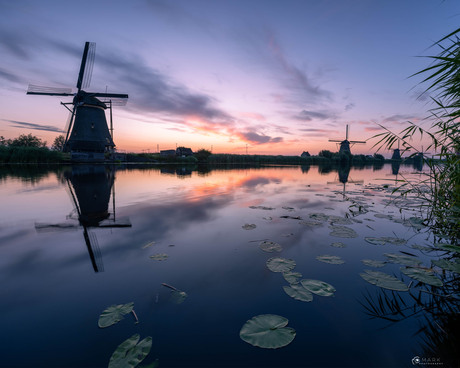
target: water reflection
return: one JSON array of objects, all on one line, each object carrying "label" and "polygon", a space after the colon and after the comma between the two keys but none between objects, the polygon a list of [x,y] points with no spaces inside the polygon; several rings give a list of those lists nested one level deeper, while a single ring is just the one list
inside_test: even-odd
[{"label": "water reflection", "polygon": [[[64,172],[63,179],[66,184],[75,209],[66,218],[76,220],[83,230],[83,235],[94,271],[99,272],[104,270],[101,256],[96,235],[90,231],[90,229],[99,228],[107,228],[132,227],[128,219],[118,219],[116,215],[115,196],[115,168],[106,166],[74,165],[68,170]],[[71,228],[77,225],[67,222],[52,224],[45,224],[36,222],[35,227],[37,231],[63,230]],[[112,213],[109,212],[109,203],[112,195]]]}]

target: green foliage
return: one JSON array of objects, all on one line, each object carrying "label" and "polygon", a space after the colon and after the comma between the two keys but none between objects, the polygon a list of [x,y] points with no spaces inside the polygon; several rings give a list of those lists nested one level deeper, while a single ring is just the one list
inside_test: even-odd
[{"label": "green foliage", "polygon": [[327,150],[323,150],[319,152],[319,156],[322,157],[330,159],[332,158],[333,154],[331,151]]},{"label": "green foliage", "polygon": [[[458,225],[460,214],[460,136],[459,132],[460,104],[460,42],[456,35],[460,32],[459,28],[442,39],[435,44],[441,48],[439,55],[429,57],[434,61],[432,65],[412,76],[429,75],[420,83],[430,83],[424,92],[431,92],[434,106],[430,111],[431,128],[426,129],[411,122],[399,133],[395,133],[382,126],[386,131],[375,136],[378,140],[374,147],[390,149],[399,141],[402,148],[402,153],[411,150],[413,159],[426,163],[430,171],[418,182],[411,182],[402,176],[403,183],[397,190],[403,195],[414,194],[425,200],[427,209],[425,221],[437,235],[446,236],[457,242],[460,237],[460,229]],[[427,159],[412,143],[416,137],[426,137],[431,141],[426,150],[433,150],[438,153],[436,159]]]},{"label": "green foliage", "polygon": [[46,147],[46,141],[43,141],[39,138],[30,134],[27,135],[23,134],[18,137],[13,139],[9,144],[9,146],[20,147]]},{"label": "green foliage", "polygon": [[64,135],[60,135],[56,137],[51,147],[52,150],[59,151],[63,151],[64,146],[65,142],[65,138]]},{"label": "green foliage", "polygon": [[204,149],[199,149],[198,151],[194,153],[194,157],[199,161],[197,162],[207,162],[208,158],[212,155],[211,151]]}]

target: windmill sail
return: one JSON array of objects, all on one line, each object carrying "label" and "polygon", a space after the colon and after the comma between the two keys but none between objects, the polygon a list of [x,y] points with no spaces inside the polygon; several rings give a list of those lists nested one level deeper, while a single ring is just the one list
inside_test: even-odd
[{"label": "windmill sail", "polygon": [[[30,85],[26,94],[37,95],[64,96],[74,96],[72,103],[73,109],[68,108],[71,112],[70,118],[67,123],[66,138],[64,146],[64,152],[70,152],[72,161],[95,162],[102,162],[115,151],[115,143],[108,127],[105,111],[109,106],[111,111],[112,106],[125,104],[128,98],[128,94],[96,92],[88,92],[84,90],[89,87],[91,80],[94,62],[96,45],[92,42],[86,42],[84,48],[76,85],[77,92],[73,94],[71,89],[65,88],[46,87],[34,85]],[[67,107],[67,103],[61,103]]]}]

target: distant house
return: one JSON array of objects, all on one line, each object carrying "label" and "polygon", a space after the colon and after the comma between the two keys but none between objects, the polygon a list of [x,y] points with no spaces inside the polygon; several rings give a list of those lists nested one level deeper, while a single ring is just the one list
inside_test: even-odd
[{"label": "distant house", "polygon": [[160,152],[160,156],[175,156],[176,154],[176,150],[172,150],[174,149],[170,150],[161,150]]},{"label": "distant house", "polygon": [[310,157],[311,156],[309,152],[308,151],[304,151],[301,155],[302,158]]},{"label": "distant house", "polygon": [[193,152],[190,148],[182,147],[178,147],[175,152],[176,156],[181,157],[193,156]]}]

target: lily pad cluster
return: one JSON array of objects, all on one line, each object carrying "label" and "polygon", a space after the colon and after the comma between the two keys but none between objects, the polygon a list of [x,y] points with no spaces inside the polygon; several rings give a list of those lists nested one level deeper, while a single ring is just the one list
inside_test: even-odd
[{"label": "lily pad cluster", "polygon": [[345,262],[341,257],[332,255],[321,255],[316,257],[317,260],[322,262],[325,263],[338,265],[340,264],[344,264]]}]

